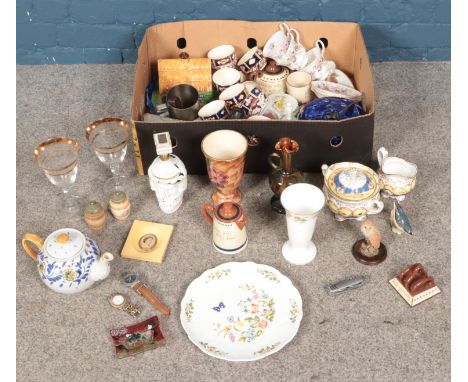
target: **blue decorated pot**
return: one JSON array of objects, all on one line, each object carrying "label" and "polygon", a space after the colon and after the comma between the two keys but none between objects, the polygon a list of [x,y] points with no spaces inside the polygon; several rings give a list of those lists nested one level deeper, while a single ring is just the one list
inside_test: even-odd
[{"label": "blue decorated pot", "polygon": [[[69,294],[80,292],[88,288],[96,281],[101,280],[107,277],[110,271],[109,262],[113,259],[113,255],[107,252],[100,256],[100,251],[96,243],[92,240],[86,237],[79,230],[68,228],[64,228],[56,231],[50,234],[45,241],[38,235],[27,233],[23,236],[22,243],[24,249],[33,259],[37,261],[37,266],[41,279],[48,287],[57,292]],[[32,243],[39,251],[34,249],[31,245]]]}]

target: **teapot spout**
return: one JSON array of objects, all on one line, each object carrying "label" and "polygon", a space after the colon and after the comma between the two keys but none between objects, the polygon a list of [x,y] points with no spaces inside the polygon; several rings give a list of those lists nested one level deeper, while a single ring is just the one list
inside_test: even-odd
[{"label": "teapot spout", "polygon": [[90,279],[94,281],[104,280],[108,276],[110,272],[110,263],[115,257],[109,252],[104,252],[101,256],[99,260],[94,262],[91,267],[90,274]]}]

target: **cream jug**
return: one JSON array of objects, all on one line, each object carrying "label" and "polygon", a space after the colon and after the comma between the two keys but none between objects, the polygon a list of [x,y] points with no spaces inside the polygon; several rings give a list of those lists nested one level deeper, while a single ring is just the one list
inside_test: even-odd
[{"label": "cream jug", "polygon": [[240,252],[246,247],[248,240],[247,238],[246,227],[248,220],[239,204],[231,202],[224,202],[214,207],[209,204],[204,204],[202,208],[202,214],[208,222],[213,225],[213,245],[217,251],[226,254],[234,254]]}]

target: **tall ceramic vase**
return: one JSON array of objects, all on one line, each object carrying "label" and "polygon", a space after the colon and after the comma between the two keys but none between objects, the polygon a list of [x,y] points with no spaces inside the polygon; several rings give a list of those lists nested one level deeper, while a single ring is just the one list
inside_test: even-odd
[{"label": "tall ceramic vase", "polygon": [[310,262],[315,258],[317,250],[315,245],[312,241],[312,237],[314,232],[318,214],[324,206],[325,200],[323,192],[318,188],[312,185],[304,183],[298,183],[289,186],[281,193],[281,202],[286,211],[286,215],[288,236],[288,241],[283,244],[282,251],[283,257],[292,264],[299,265],[304,265]]},{"label": "tall ceramic vase", "polygon": [[215,205],[226,202],[240,203],[242,196],[239,188],[244,169],[245,157],[248,146],[247,139],[241,134],[232,130],[217,130],[205,136],[201,144],[201,148],[206,160],[208,173],[210,180],[215,186],[217,190],[212,195],[212,199]]}]

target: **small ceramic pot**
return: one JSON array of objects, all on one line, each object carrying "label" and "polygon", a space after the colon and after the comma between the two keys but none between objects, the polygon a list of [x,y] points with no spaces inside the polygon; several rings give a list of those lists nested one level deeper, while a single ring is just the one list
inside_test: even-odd
[{"label": "small ceramic pot", "polygon": [[169,115],[173,118],[183,120],[191,121],[197,118],[197,113],[199,109],[199,94],[196,88],[188,84],[180,84],[173,87],[168,91],[166,99]]},{"label": "small ceramic pot", "polygon": [[362,93],[352,88],[337,83],[325,81],[312,81],[311,90],[316,94],[318,98],[329,97],[334,97],[345,98],[350,99],[355,102],[360,102],[362,99]]},{"label": "small ceramic pot", "polygon": [[212,79],[219,94],[229,87],[240,82],[241,77],[239,71],[235,69],[228,67],[220,69],[214,73]]},{"label": "small ceramic pot", "polygon": [[311,101],[312,97],[311,85],[312,79],[311,75],[308,73],[300,71],[291,73],[288,77],[286,81],[287,93],[294,97],[300,104],[305,104]]},{"label": "small ceramic pot", "polygon": [[225,67],[232,68],[236,68],[237,59],[235,49],[232,45],[221,45],[211,49],[208,53],[208,57],[211,61],[212,68],[215,70],[218,70]]},{"label": "small ceramic pot", "polygon": [[380,199],[381,184],[378,175],[370,168],[359,163],[351,162],[341,162],[330,166],[322,165],[322,172],[324,176],[324,190],[327,205],[335,215],[336,220],[341,221],[348,219],[352,219],[362,221],[366,219],[367,215],[376,214],[380,213],[384,209],[384,204]]},{"label": "small ceramic pot", "polygon": [[246,82],[245,89],[246,97],[242,103],[242,107],[246,112],[247,116],[251,116],[261,114],[262,110],[265,105],[265,96],[259,88],[254,83],[250,82]]},{"label": "small ceramic pot", "polygon": [[239,204],[230,202],[225,202],[214,207],[209,204],[204,204],[202,208],[202,214],[208,223],[210,223],[213,227],[213,247],[219,252],[225,254],[235,254],[240,252],[247,246],[248,238],[247,240],[246,226],[248,220]]},{"label": "small ceramic pot", "polygon": [[226,119],[228,115],[228,111],[226,108],[225,102],[222,100],[216,100],[212,101],[204,106],[199,110],[198,115],[202,120],[213,120]]},{"label": "small ceramic pot", "polygon": [[304,265],[310,262],[315,258],[317,251],[315,244],[311,241],[315,228],[317,217],[324,205],[325,199],[323,192],[318,188],[310,184],[302,183],[299,183],[288,186],[281,194],[281,203],[286,212],[286,217],[288,236],[288,241],[283,245],[282,250],[283,257],[292,264],[299,265]]},{"label": "small ceramic pot", "polygon": [[245,87],[241,82],[237,84],[233,85],[226,89],[220,94],[219,99],[225,101],[227,109],[230,110],[234,107],[241,104],[246,98]]},{"label": "small ceramic pot", "polygon": [[278,66],[274,60],[269,60],[268,64],[263,72],[259,73],[255,80],[256,83],[265,95],[267,97],[272,94],[277,93],[282,93],[286,92],[286,80],[289,74],[289,70],[285,67]]},{"label": "small ceramic pot", "polygon": [[404,200],[406,195],[415,188],[416,182],[417,166],[414,164],[397,157],[389,157],[387,151],[384,147],[380,147],[377,153],[378,160],[380,167],[378,171],[379,177],[382,183],[382,196],[392,198],[400,201]]},{"label": "small ceramic pot", "polygon": [[251,75],[257,73],[264,69],[266,65],[266,60],[261,50],[257,47],[253,47],[240,58],[237,64],[244,74]]}]

